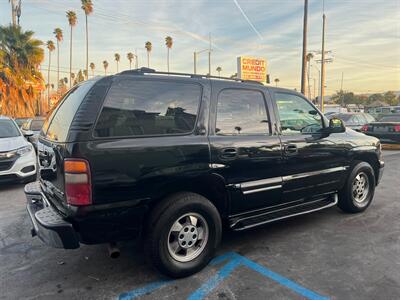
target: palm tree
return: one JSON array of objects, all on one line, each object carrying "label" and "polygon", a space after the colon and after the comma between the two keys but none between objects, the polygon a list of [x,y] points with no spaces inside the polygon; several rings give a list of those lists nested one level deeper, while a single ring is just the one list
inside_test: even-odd
[{"label": "palm tree", "polygon": [[127,59],[129,60],[130,68],[131,70],[132,63],[133,57],[134,59],[134,54],[132,52],[128,52],[130,53],[127,53]]},{"label": "palm tree", "polygon": [[117,67],[117,74],[119,69],[120,54],[116,53],[114,55]]},{"label": "palm tree", "polygon": [[105,73],[106,76],[107,74],[107,69],[109,64],[105,59],[103,62],[103,66]]},{"label": "palm tree", "polygon": [[72,81],[71,79],[72,69],[72,39],[73,27],[76,25],[77,21],[77,17],[75,12],[73,11],[67,11],[66,15],[70,26],[70,71],[70,81],[69,83],[71,88]]},{"label": "palm tree", "polygon": [[219,65],[216,69],[217,73],[218,71],[218,75],[220,78],[220,73],[222,70],[222,69]]},{"label": "palm tree", "polygon": [[92,77],[94,77],[95,64],[92,62],[90,64],[90,68],[92,72]]},{"label": "palm tree", "polygon": [[55,28],[53,34],[55,34],[55,36],[57,43],[57,84],[58,84],[60,80],[59,75],[59,54],[60,44],[63,39],[63,33],[61,29],[59,28]]},{"label": "palm tree", "polygon": [[0,26],[0,114],[8,115],[13,117],[34,115],[39,112],[40,108],[38,107],[39,89],[33,87],[44,87],[42,73],[38,69],[39,64],[44,60],[44,50],[40,47],[43,45],[42,41],[33,38],[34,32],[30,31],[24,31],[18,26],[8,26]]},{"label": "palm tree", "polygon": [[149,69],[150,66],[150,53],[152,50],[152,43],[149,41],[148,40],[145,44],[145,48],[147,51],[147,63]]},{"label": "palm tree", "polygon": [[47,41],[46,45],[49,52],[49,56],[48,73],[48,79],[47,77],[48,85],[47,83],[48,87],[47,99],[48,101],[48,109],[50,109],[50,78],[51,60],[51,53],[55,50],[55,46],[53,41],[49,40],[50,41]]},{"label": "palm tree", "polygon": [[306,57],[306,60],[308,64],[307,78],[308,86],[308,98],[311,99],[311,94],[310,81],[311,61],[314,57],[315,56],[311,53],[308,53]]},{"label": "palm tree", "polygon": [[[93,4],[91,0],[81,0],[81,4],[82,4],[81,8],[83,9],[85,13],[86,31],[86,66],[85,71],[86,69],[86,74],[88,74],[88,66],[89,62],[88,53],[88,15],[90,15],[93,11]],[[86,75],[86,79],[88,79],[88,75]]]},{"label": "palm tree", "polygon": [[274,81],[276,85],[277,88],[279,82],[280,82],[279,78],[275,78]]},{"label": "palm tree", "polygon": [[173,40],[172,37],[168,36],[165,39],[165,44],[167,48],[167,69],[169,74],[170,67],[169,65],[170,63],[170,49],[171,49],[173,44]]}]

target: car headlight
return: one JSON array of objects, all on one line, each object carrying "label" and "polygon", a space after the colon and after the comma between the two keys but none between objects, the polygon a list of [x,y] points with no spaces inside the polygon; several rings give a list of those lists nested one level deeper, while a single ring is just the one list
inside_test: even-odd
[{"label": "car headlight", "polygon": [[13,151],[16,155],[21,156],[22,156],[29,153],[33,150],[33,147],[30,143],[29,145],[19,148],[14,151]]}]

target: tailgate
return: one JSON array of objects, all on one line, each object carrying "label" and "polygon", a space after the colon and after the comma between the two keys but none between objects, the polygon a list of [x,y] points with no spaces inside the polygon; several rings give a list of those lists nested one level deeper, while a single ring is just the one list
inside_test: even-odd
[{"label": "tailgate", "polygon": [[64,189],[64,180],[63,163],[66,151],[65,147],[65,143],[56,143],[45,140],[41,135],[38,142],[38,161],[39,167],[41,188],[46,197],[60,212],[66,215],[66,203]]}]

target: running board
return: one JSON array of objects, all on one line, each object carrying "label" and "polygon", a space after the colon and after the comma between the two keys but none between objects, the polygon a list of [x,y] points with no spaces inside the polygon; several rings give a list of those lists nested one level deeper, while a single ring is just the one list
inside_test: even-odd
[{"label": "running board", "polygon": [[236,231],[244,230],[250,228],[279,220],[296,216],[309,213],[331,207],[337,204],[338,200],[338,194],[333,194],[326,197],[317,199],[312,201],[306,202],[288,207],[274,210],[266,212],[256,214],[249,216],[232,218],[230,221],[230,228]]}]

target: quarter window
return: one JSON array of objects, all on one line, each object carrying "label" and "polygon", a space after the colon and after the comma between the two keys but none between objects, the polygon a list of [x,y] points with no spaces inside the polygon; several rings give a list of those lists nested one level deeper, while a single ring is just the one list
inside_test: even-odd
[{"label": "quarter window", "polygon": [[305,134],[310,134],[318,132],[322,129],[323,125],[322,118],[319,112],[306,100],[296,95],[284,93],[275,93],[275,99],[278,110],[281,125],[282,135]]},{"label": "quarter window", "polygon": [[266,109],[264,97],[262,93],[258,91],[251,90],[225,89],[219,94],[218,99],[217,111],[216,130],[216,135],[250,135],[269,134],[269,121]]},{"label": "quarter window", "polygon": [[105,102],[94,132],[94,136],[101,137],[135,136],[152,135],[185,134],[193,131],[196,121],[201,95],[201,88],[198,84],[177,83],[154,81],[122,80],[113,84],[106,97]]}]

